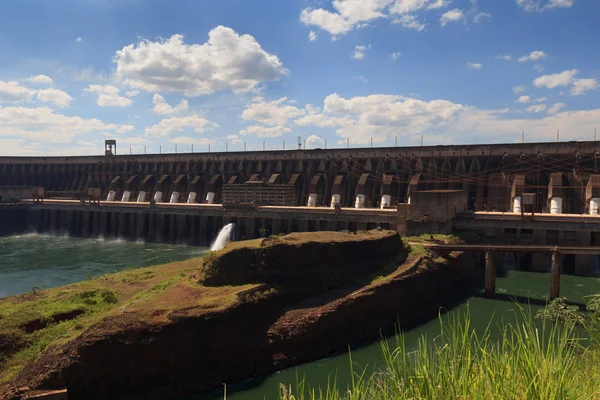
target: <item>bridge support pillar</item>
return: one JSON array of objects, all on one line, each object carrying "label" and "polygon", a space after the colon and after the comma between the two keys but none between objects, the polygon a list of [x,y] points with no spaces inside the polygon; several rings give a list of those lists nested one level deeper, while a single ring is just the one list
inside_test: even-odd
[{"label": "bridge support pillar", "polygon": [[485,267],[485,297],[494,297],[495,293],[496,269],[494,259],[494,253],[489,251],[485,255],[486,264]]},{"label": "bridge support pillar", "polygon": [[554,251],[551,256],[551,279],[550,296],[550,300],[558,298],[560,294],[560,256],[558,252]]}]

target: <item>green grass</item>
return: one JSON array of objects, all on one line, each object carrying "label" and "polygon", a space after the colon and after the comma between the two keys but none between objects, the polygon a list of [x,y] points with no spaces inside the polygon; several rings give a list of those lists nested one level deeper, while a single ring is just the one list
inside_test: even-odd
[{"label": "green grass", "polygon": [[[351,355],[352,379],[346,389],[340,389],[334,381],[324,388],[311,388],[307,382],[299,381],[294,388],[280,386],[280,400],[362,400],[395,399],[534,399],[539,400],[588,399],[600,399],[600,329],[600,314],[592,313],[585,324],[587,336],[592,340],[583,340],[580,335],[581,331],[572,324],[555,323],[545,319],[536,322],[529,309],[520,308],[514,321],[494,327],[489,325],[484,332],[476,332],[472,329],[468,312],[446,320],[440,317],[441,327],[439,335],[434,338],[421,337],[414,349],[408,347],[402,333],[398,334],[393,345],[382,341],[382,351],[385,364],[382,369],[371,372],[353,366]],[[500,329],[500,338],[492,339],[492,329]]]}]

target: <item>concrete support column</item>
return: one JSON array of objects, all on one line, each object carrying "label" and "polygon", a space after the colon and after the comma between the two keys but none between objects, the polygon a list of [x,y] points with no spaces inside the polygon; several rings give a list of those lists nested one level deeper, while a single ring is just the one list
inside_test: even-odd
[{"label": "concrete support column", "polygon": [[486,264],[485,267],[485,297],[494,297],[495,293],[496,269],[494,257],[494,253],[489,251],[485,255]]},{"label": "concrete support column", "polygon": [[358,222],[357,225],[357,231],[363,231],[367,230],[367,223],[365,222]]},{"label": "concrete support column", "polygon": [[254,239],[255,237],[255,229],[256,219],[254,218],[249,218],[247,219],[246,230],[246,239]]},{"label": "concrete support column", "polygon": [[205,246],[209,244],[208,242],[207,235],[207,225],[208,223],[207,216],[200,216],[199,219],[198,231],[199,243],[200,245]]},{"label": "concrete support column", "polygon": [[552,253],[551,260],[551,279],[550,296],[550,300],[558,298],[560,294],[560,255],[556,251]]},{"label": "concrete support column", "polygon": [[273,235],[277,235],[281,233],[281,220],[277,218],[271,220],[271,232]]}]

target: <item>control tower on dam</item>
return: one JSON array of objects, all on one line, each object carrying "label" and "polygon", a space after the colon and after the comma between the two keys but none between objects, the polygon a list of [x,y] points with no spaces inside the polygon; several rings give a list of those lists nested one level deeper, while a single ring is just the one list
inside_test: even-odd
[{"label": "control tower on dam", "polygon": [[[546,244],[548,236],[590,243],[600,240],[600,175],[599,168],[600,142],[571,142],[300,150],[132,155],[117,154],[109,141],[104,155],[68,157],[0,157],[0,204],[0,208],[2,232],[6,233],[9,219],[21,229],[67,233],[79,236],[98,235],[199,244],[208,244],[224,224],[235,221],[237,238],[249,238],[269,234],[296,231],[385,228],[396,229],[403,234],[450,232],[458,227],[483,231],[490,240],[515,241],[530,236],[536,238],[532,244]],[[537,226],[544,231],[579,232],[569,215],[587,217],[585,238],[575,234],[521,234],[516,218],[530,224],[534,215]],[[28,217],[16,220],[18,212],[25,213]],[[31,203],[30,198],[43,200]]]}]

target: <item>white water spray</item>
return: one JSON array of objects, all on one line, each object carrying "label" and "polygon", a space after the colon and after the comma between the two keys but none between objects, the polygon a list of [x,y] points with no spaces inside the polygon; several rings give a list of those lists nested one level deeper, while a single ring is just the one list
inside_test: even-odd
[{"label": "white water spray", "polygon": [[230,240],[232,231],[233,231],[235,224],[233,223],[229,223],[222,228],[217,237],[215,241],[211,247],[211,251],[217,251],[223,249]]}]

